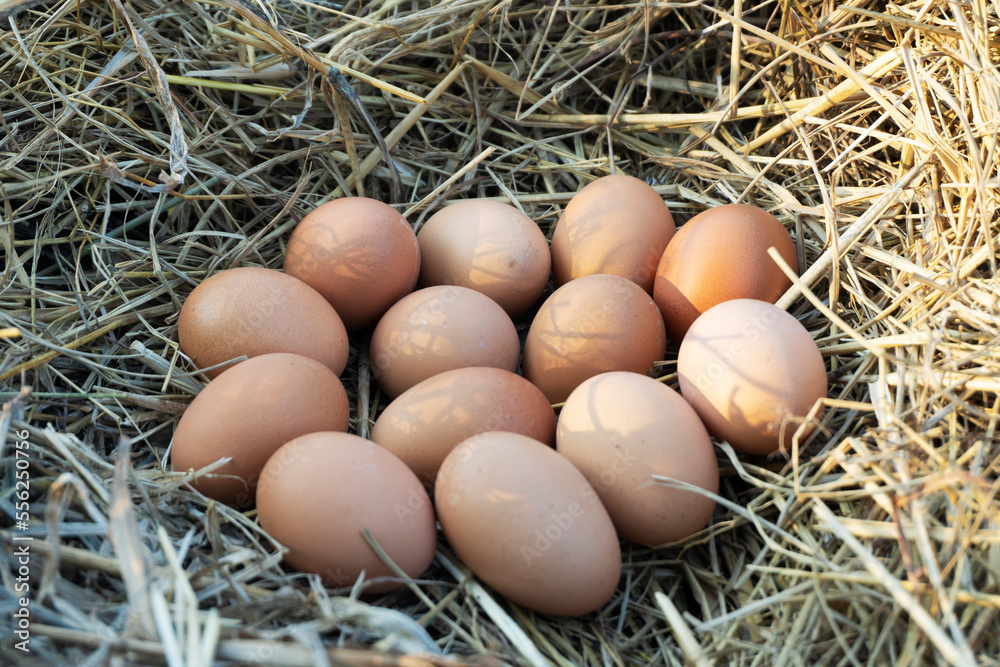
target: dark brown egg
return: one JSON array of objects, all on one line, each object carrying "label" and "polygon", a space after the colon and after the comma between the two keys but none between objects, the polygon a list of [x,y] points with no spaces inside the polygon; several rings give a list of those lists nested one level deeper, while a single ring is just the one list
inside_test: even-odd
[{"label": "dark brown egg", "polygon": [[671,339],[679,344],[690,326],[700,314],[717,304],[731,299],[750,298],[774,303],[791,286],[791,282],[767,253],[773,245],[793,270],[797,271],[798,264],[794,242],[780,222],[768,212],[751,205],[733,204],[708,209],[681,226],[665,250],[659,263],[654,288],[654,298],[663,316],[667,332]]}]

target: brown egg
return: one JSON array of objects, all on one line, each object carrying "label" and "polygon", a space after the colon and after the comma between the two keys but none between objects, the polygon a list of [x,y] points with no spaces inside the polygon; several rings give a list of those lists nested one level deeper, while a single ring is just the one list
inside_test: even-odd
[{"label": "brown egg", "polygon": [[626,175],[612,175],[599,178],[581,189],[568,204],[553,233],[551,247],[553,275],[558,286],[580,277],[593,274],[610,274],[624,277],[638,284],[648,293],[652,294],[654,277],[660,257],[674,234],[676,228],[670,210],[653,188],[642,180]]},{"label": "brown egg", "polygon": [[459,285],[473,289],[493,299],[513,318],[523,314],[538,300],[548,280],[550,269],[550,256],[547,242],[540,228],[528,217],[512,206],[501,202],[483,199],[468,199],[446,206],[429,218],[417,234],[421,255],[420,283],[425,286],[444,285]]},{"label": "brown egg", "polygon": [[763,455],[791,447],[793,434],[816,401],[827,396],[827,378],[823,358],[816,344],[804,326],[788,313],[767,302],[749,299],[737,299],[722,303],[709,309],[694,322],[681,345],[678,358],[678,373],[681,392],[699,415],[711,434],[728,442],[733,448],[746,453]]},{"label": "brown egg", "polygon": [[495,368],[473,367],[453,370],[436,375],[407,390],[386,407],[375,423],[370,438],[395,454],[407,464],[426,485],[432,485],[442,461],[453,448],[468,437],[486,431],[507,431],[523,434],[550,445],[554,444],[556,418],[553,409],[541,391],[525,379],[506,370]]},{"label": "brown egg", "polygon": [[600,373],[620,370],[646,373],[665,353],[666,341],[662,318],[652,298],[634,283],[618,276],[597,274],[573,280],[555,291],[542,305],[532,323],[525,342],[523,369],[524,376],[541,389],[552,403],[562,402],[583,381]]},{"label": "brown egg", "polygon": [[435,503],[443,532],[458,556],[478,577],[512,601],[539,612],[557,615],[578,616],[598,609],[614,595],[621,572],[621,552],[613,524],[590,484],[570,462],[546,445],[518,433],[490,432],[476,435],[460,444],[447,456],[439,472],[435,487]]},{"label": "brown egg", "polygon": [[668,386],[646,376],[628,372],[610,372],[590,378],[574,390],[561,410],[557,430],[557,449],[581,471],[596,491],[621,537],[640,544],[655,545],[681,541],[705,528],[714,510],[715,500],[695,492],[666,486],[653,480],[652,475],[666,476],[717,493],[719,486],[718,464],[709,435],[696,413],[681,395]]},{"label": "brown egg", "polygon": [[229,368],[206,386],[189,405],[177,425],[171,450],[172,467],[176,471],[198,470],[224,457],[233,459],[208,476],[199,478],[191,484],[207,496],[244,510],[252,508],[259,475],[268,458],[280,447],[293,438],[315,431],[347,431],[349,412],[348,398],[339,377],[324,365],[312,359],[290,353],[274,353],[257,356]]},{"label": "brown egg", "polygon": [[[349,353],[347,333],[337,313],[320,294],[300,280],[276,270],[252,267],[243,267],[221,271],[206,279],[193,290],[183,304],[178,321],[178,338],[182,350],[198,368],[206,368],[244,355],[251,357],[274,352],[289,352],[309,357],[321,362],[339,376],[345,369]],[[214,378],[225,368],[205,372]]]},{"label": "brown egg", "polygon": [[794,242],[780,222],[768,212],[750,205],[732,204],[708,209],[682,225],[664,252],[657,269],[654,291],[654,298],[663,315],[668,335],[675,343],[680,343],[688,329],[699,315],[718,303],[732,299],[751,298],[773,303],[791,286],[791,282],[767,253],[769,247],[775,247],[792,269],[797,271],[798,264]]},{"label": "brown egg", "polygon": [[338,312],[348,330],[353,331],[372,327],[391,305],[414,289],[420,271],[420,253],[415,234],[407,221],[392,207],[376,200],[360,197],[347,197],[323,203],[303,218],[291,235],[286,252],[284,268],[287,273],[301,279],[321,293]]},{"label": "brown egg", "polygon": [[[395,576],[362,536],[366,528],[389,558],[411,578],[419,577],[428,567],[435,553],[437,537],[433,510],[428,495],[414,474],[396,457],[371,441],[346,433],[318,432],[296,438],[279,449],[266,464],[261,475],[257,496],[258,514],[262,528],[290,550],[283,559],[291,566],[301,571],[319,574],[329,586],[351,587],[364,570],[367,579]],[[365,588],[365,593],[380,593],[400,588],[404,583],[397,581],[384,581]]]},{"label": "brown egg", "polygon": [[520,353],[519,337],[511,320],[499,305],[479,292],[459,286],[435,286],[416,291],[397,302],[381,319],[373,332],[370,348],[373,374],[382,390],[392,398],[434,375],[458,368],[481,366],[501,368],[513,372],[517,371]]}]

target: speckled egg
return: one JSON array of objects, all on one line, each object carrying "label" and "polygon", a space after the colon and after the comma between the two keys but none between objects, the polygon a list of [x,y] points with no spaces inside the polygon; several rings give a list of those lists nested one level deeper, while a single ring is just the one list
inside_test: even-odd
[{"label": "speckled egg", "polygon": [[523,367],[524,376],[541,389],[552,403],[562,402],[583,381],[600,373],[612,371],[631,371],[644,374],[664,355],[666,343],[663,321],[655,304],[648,294],[634,282],[618,276],[597,274],[576,279],[557,289],[542,305],[531,324],[525,343]]},{"label": "speckled egg", "polygon": [[306,215],[293,231],[286,250],[284,268],[287,273],[300,279],[321,293],[337,311],[349,331],[371,328],[391,305],[414,289],[420,271],[420,251],[414,232],[403,216],[389,205],[365,197],[345,197],[322,204]]},{"label": "speckled egg", "polygon": [[370,352],[373,374],[383,392],[393,398],[434,375],[458,368],[482,366],[500,368],[513,372],[517,371],[520,354],[520,341],[513,323],[504,310],[490,298],[476,291],[458,286],[436,286],[419,290],[406,296],[389,309],[376,326],[371,339]]},{"label": "speckled egg", "polygon": [[654,298],[663,315],[668,335],[674,342],[680,343],[688,329],[699,315],[715,305],[731,299],[750,298],[774,303],[792,284],[767,252],[772,245],[793,270],[798,271],[796,250],[791,236],[773,215],[755,206],[740,204],[731,204],[708,209],[682,225],[663,253],[657,269],[654,287]]},{"label": "speckled egg", "polygon": [[252,508],[259,475],[268,458],[280,447],[293,438],[315,431],[347,431],[349,412],[348,398],[340,379],[329,368],[310,358],[288,353],[275,353],[257,356],[235,365],[219,375],[200,392],[186,409],[177,425],[171,450],[172,467],[176,471],[198,470],[227,456],[232,460],[190,484],[205,495],[243,510]]},{"label": "speckled egg", "polygon": [[474,436],[457,446],[444,460],[435,485],[435,503],[443,532],[458,556],[477,576],[507,598],[536,611],[557,615],[578,616],[601,608],[615,592],[621,571],[621,552],[613,524],[587,479],[566,459],[546,445],[522,435],[502,432],[489,432]]},{"label": "speckled egg", "polygon": [[[318,432],[299,437],[285,444],[269,459],[261,474],[257,495],[257,507],[261,527],[290,550],[283,559],[291,566],[301,571],[319,574],[327,585],[344,588],[352,586],[363,571],[367,580],[395,576],[364,538],[362,531],[367,529],[386,555],[411,578],[419,577],[428,567],[435,553],[437,537],[434,514],[429,497],[418,479],[397,457],[371,441],[346,433]],[[374,583],[364,589],[366,593],[381,593],[401,587],[403,582],[390,579]]]},{"label": "speckled egg", "polygon": [[763,455],[791,447],[793,435],[816,401],[827,396],[827,375],[821,352],[805,327],[790,314],[767,302],[750,299],[737,299],[724,302],[709,309],[694,322],[680,347],[678,358],[678,375],[681,392],[699,415],[711,434],[730,443],[734,449],[747,453]]},{"label": "speckled egg", "polygon": [[[339,375],[344,371],[350,353],[346,330],[338,314],[318,292],[296,278],[276,270],[253,267],[240,267],[219,272],[206,279],[193,290],[182,305],[178,321],[178,337],[181,349],[200,368],[204,369],[244,355],[251,357],[274,352],[289,352],[316,359]],[[210,378],[217,376],[224,368],[206,371]]]},{"label": "speckled egg", "polygon": [[560,412],[557,431],[557,450],[579,469],[595,489],[621,537],[640,544],[657,545],[682,541],[706,527],[715,507],[715,500],[695,491],[673,488],[654,481],[652,475],[665,476],[717,494],[719,486],[718,464],[709,435],[697,414],[679,393],[670,387],[647,376],[626,372],[610,372],[590,378],[572,392]]},{"label": "speckled egg", "polygon": [[675,225],[669,209],[654,189],[644,181],[628,175],[619,174],[601,177],[585,186],[572,198],[559,220],[552,236],[551,251],[553,274],[558,286],[580,277],[593,274],[610,274],[624,277],[634,282],[651,294],[657,265],[664,250],[675,233]]},{"label": "speckled egg", "polygon": [[407,464],[426,485],[432,485],[442,461],[457,444],[476,434],[489,431],[507,431],[523,434],[550,445],[554,444],[556,417],[551,405],[539,389],[520,376],[500,368],[470,367],[445,372],[427,379],[406,391],[388,405],[375,422],[371,432],[371,439],[395,454]]},{"label": "speckled egg", "polygon": [[541,296],[550,274],[550,256],[547,242],[541,230],[528,216],[509,204],[485,199],[467,199],[444,207],[429,218],[417,234],[421,255],[420,283],[424,286],[445,285],[459,285],[481,292],[495,301],[513,318],[527,311]]}]

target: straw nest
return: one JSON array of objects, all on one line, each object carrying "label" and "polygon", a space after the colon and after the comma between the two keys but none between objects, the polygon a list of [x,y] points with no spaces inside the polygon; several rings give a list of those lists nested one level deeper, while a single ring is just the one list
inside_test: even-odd
[{"label": "straw nest", "polygon": [[[1000,654],[1000,528],[998,522],[1000,285],[996,281],[1000,17],[996,3],[930,0],[907,3],[799,1],[642,3],[383,0],[337,4],[320,0],[91,1],[0,2],[0,238],[5,258],[0,316],[5,447],[2,462],[3,656],[27,664],[307,665],[584,664],[896,665],[987,662]],[[175,317],[187,293],[210,273],[240,264],[279,267],[289,231],[312,206],[348,192],[396,204],[415,225],[447,199],[481,196],[512,200],[549,232],[563,205],[584,183],[615,170],[653,182],[680,223],[709,206],[743,200],[773,210],[797,240],[804,272],[781,303],[808,327],[828,361],[830,394],[814,435],[768,460],[743,457],[717,442],[723,478],[716,516],[706,530],[684,543],[654,550],[626,545],[620,591],[600,612],[578,620],[544,617],[510,604],[473,580],[443,545],[425,579],[376,600],[324,588],[313,578],[282,569],[277,545],[246,515],[183,489],[184,477],[169,471],[167,447],[179,415],[205,382],[177,350]],[[14,648],[15,536],[31,536],[31,655]],[[351,428],[363,432],[384,402],[370,379],[357,339],[345,380],[357,417]],[[27,533],[15,526],[15,440],[28,430],[31,500]],[[659,373],[673,384],[672,350]]]}]

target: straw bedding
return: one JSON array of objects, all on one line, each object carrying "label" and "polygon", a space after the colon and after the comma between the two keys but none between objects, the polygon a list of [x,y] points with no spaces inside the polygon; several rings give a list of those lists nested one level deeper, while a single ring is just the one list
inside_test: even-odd
[{"label": "straw bedding", "polygon": [[[0,316],[3,433],[1,651],[6,661],[28,664],[579,664],[899,665],[994,662],[1000,653],[1000,531],[998,524],[1000,286],[997,279],[1000,6],[990,2],[762,1],[655,3],[374,0],[370,2],[82,0],[22,3],[0,0],[0,238],[4,261]],[[176,348],[176,314],[186,294],[207,275],[235,265],[279,266],[289,231],[312,206],[347,191],[396,204],[416,226],[444,200],[482,195],[516,202],[548,232],[572,193],[612,169],[653,182],[680,222],[711,205],[744,201],[773,210],[797,239],[804,271],[781,304],[807,325],[827,360],[831,390],[814,435],[769,460],[744,457],[717,443],[723,477],[716,515],[707,530],[682,544],[655,550],[628,546],[620,591],[600,613],[578,620],[539,616],[509,604],[472,580],[443,544],[424,580],[378,599],[358,598],[281,567],[277,547],[247,515],[183,489],[183,476],[169,472],[167,449],[178,416],[204,382]],[[14,535],[31,535],[31,654],[14,648]],[[351,430],[364,433],[384,403],[373,384],[358,336],[345,380],[355,412]],[[22,428],[29,432],[31,500],[28,532],[14,526],[15,439]],[[675,385],[672,349],[658,372]]]}]

